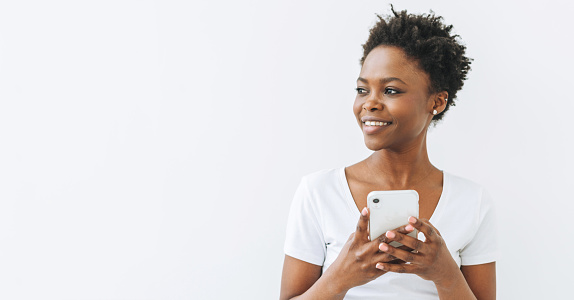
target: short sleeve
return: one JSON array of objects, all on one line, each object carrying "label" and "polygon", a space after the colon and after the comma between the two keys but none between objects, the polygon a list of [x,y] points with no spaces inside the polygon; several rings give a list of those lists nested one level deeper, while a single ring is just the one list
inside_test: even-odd
[{"label": "short sleeve", "polygon": [[498,247],[495,209],[493,201],[489,194],[483,190],[476,226],[477,229],[469,243],[460,251],[461,265],[474,265],[487,263],[496,261],[498,257]]},{"label": "short sleeve", "polygon": [[326,254],[326,248],[324,240],[324,236],[321,229],[316,204],[310,194],[307,178],[303,177],[295,193],[291,206],[287,224],[286,239],[284,248],[285,254],[312,264],[322,266],[324,262]]}]

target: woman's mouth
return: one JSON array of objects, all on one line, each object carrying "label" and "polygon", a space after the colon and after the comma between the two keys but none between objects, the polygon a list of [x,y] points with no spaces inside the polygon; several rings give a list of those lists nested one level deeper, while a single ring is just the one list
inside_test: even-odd
[{"label": "woman's mouth", "polygon": [[371,121],[366,121],[364,122],[363,123],[363,130],[365,134],[374,134],[379,132],[383,130],[388,126],[392,124],[392,122]]},{"label": "woman's mouth", "polygon": [[393,122],[386,122],[370,121],[366,121],[363,123],[367,126],[386,126],[391,124]]}]

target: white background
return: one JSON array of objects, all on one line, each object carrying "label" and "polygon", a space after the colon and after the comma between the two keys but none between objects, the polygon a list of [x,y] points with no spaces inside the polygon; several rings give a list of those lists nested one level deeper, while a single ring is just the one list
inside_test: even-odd
[{"label": "white background", "polygon": [[[389,13],[389,4],[381,1],[1,1],[0,10],[0,299],[278,299],[284,234],[290,200],[302,175],[322,169],[350,165],[370,155],[351,111],[362,48],[378,13]],[[458,101],[429,137],[430,160],[440,168],[483,184],[494,196],[498,210],[501,259],[497,262],[499,299],[551,299],[570,294],[573,241],[569,233],[572,222],[573,117],[572,1],[454,1],[395,1],[395,8],[421,14],[432,9],[455,27],[475,61]]]}]

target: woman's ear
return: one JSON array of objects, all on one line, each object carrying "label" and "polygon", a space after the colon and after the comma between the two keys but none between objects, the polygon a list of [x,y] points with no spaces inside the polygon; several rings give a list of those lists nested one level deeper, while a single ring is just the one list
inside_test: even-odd
[{"label": "woman's ear", "polygon": [[448,92],[446,91],[442,91],[438,93],[437,93],[434,98],[434,102],[432,110],[436,110],[436,114],[438,114],[444,111],[446,107],[448,100]]}]

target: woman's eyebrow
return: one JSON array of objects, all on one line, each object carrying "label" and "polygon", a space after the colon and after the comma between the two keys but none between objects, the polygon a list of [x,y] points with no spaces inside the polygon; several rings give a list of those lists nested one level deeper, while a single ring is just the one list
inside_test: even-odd
[{"label": "woman's eyebrow", "polygon": [[[409,85],[407,84],[399,78],[395,77],[386,77],[379,80],[380,85],[381,84],[385,84],[394,81],[398,81],[406,85]],[[365,79],[361,77],[358,77],[357,81],[362,81],[360,82],[368,83],[368,80]]]}]

